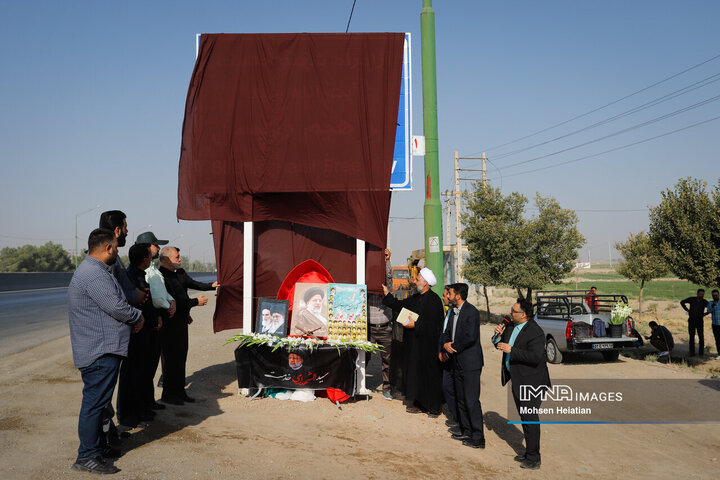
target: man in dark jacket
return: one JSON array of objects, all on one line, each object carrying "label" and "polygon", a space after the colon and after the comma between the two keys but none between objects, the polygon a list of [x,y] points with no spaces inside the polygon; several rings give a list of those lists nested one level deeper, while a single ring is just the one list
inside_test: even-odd
[{"label": "man in dark jacket", "polygon": [[188,348],[188,325],[193,322],[190,313],[190,308],[197,306],[203,306],[208,302],[207,297],[200,295],[196,298],[190,298],[187,292],[188,288],[204,291],[213,290],[219,286],[217,282],[209,283],[198,282],[189,277],[181,266],[181,259],[178,249],[173,247],[164,247],[160,253],[160,270],[163,276],[167,291],[176,300],[176,312],[172,318],[166,319],[161,330],[161,340],[163,353],[165,361],[163,369],[163,389],[162,400],[166,403],[177,405],[182,405],[186,402],[194,402],[193,398],[187,395],[185,388],[185,371]]},{"label": "man in dark jacket", "polygon": [[[151,339],[153,329],[157,328],[159,313],[153,305],[152,298],[150,294],[140,308],[145,319],[143,327],[140,331],[131,335],[128,348],[128,357],[122,362],[119,377],[117,400],[117,410],[118,420],[121,425],[133,428],[137,426],[140,421],[148,421],[154,419],[154,413],[149,406],[144,395],[147,389],[145,384],[150,361]],[[130,266],[126,269],[129,280],[134,287],[142,291],[149,291],[149,286],[145,279],[145,271],[151,263],[152,256],[148,245],[136,244],[129,249],[129,258]]]},{"label": "man in dark jacket", "polygon": [[703,319],[706,312],[707,301],[704,297],[705,289],[698,289],[695,297],[688,297],[680,302],[681,307],[688,313],[689,352],[689,356],[695,356],[695,335],[697,330],[699,349],[698,354],[701,358],[704,354],[704,326]]},{"label": "man in dark jacket", "polygon": [[[511,390],[522,422],[539,422],[538,413],[521,413],[521,406],[534,410],[540,407],[541,401],[540,395],[531,395],[530,399],[521,400],[520,392],[521,386],[528,385],[533,387],[550,386],[550,380],[546,362],[545,349],[545,336],[541,328],[533,318],[533,307],[531,302],[524,299],[519,299],[511,308],[511,324],[507,329],[503,323],[496,328],[493,341],[497,349],[503,352],[501,368],[501,381],[503,386],[512,378]],[[540,425],[536,423],[522,423],[526,450],[525,454],[517,456],[515,460],[522,462],[520,467],[530,469],[539,469],[541,464],[540,449]]]},{"label": "man in dark jacket", "polygon": [[665,327],[652,320],[649,324],[651,331],[651,336],[646,337],[654,347],[658,349],[659,351],[658,357],[669,355],[674,347],[674,341],[671,332]]},{"label": "man in dark jacket", "polygon": [[480,377],[484,363],[482,349],[480,343],[480,322],[479,313],[475,307],[467,301],[468,285],[464,283],[451,284],[448,293],[451,309],[446,327],[439,341],[439,358],[441,362],[450,362],[459,426],[451,429],[452,437],[462,441],[463,445],[475,448],[485,448],[482,407],[479,400],[480,390]]}]

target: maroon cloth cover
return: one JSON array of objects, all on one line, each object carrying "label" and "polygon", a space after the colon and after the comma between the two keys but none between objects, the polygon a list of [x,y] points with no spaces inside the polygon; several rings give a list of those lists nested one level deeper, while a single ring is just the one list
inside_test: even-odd
[{"label": "maroon cloth cover", "polygon": [[198,57],[187,96],[179,170],[178,218],[188,220],[262,221],[281,220],[338,231],[380,246],[385,245],[390,201],[389,189],[401,80],[404,33],[313,34],[202,34]]},{"label": "maroon cloth cover", "polygon": [[383,249],[386,243],[390,198],[389,188],[401,81],[404,34],[400,33],[303,34],[203,34],[187,97],[179,169],[177,218],[188,220],[212,220],[220,287],[215,315],[215,331],[242,327],[242,278],[243,244],[242,221],[255,221],[255,297],[275,295],[283,277],[299,262],[311,258],[324,265],[338,282],[355,283],[355,237],[368,241],[367,280],[369,291],[379,291],[384,277]]}]

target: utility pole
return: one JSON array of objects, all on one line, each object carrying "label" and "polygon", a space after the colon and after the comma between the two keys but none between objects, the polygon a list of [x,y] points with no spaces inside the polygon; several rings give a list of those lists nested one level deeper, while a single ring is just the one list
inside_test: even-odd
[{"label": "utility pole", "polygon": [[[459,282],[463,280],[460,273],[462,269],[462,244],[461,240],[462,230],[461,222],[460,218],[462,209],[462,192],[460,186],[460,181],[475,181],[479,180],[475,178],[460,178],[460,172],[481,172],[482,176],[481,180],[483,188],[487,188],[487,175],[486,164],[487,158],[485,153],[483,152],[480,158],[460,158],[456,150],[454,156],[454,183],[455,205],[455,225],[456,229],[455,236],[456,239],[454,247],[454,261],[458,274],[455,281]],[[460,168],[459,160],[481,160],[481,170],[473,169]]]},{"label": "utility pole", "polygon": [[487,177],[486,162],[487,158],[485,153],[483,152],[481,156],[482,164],[482,180],[483,188],[487,188]]},{"label": "utility pole", "polygon": [[423,121],[426,151],[424,159],[425,177],[424,225],[425,243],[425,264],[435,275],[439,282],[432,288],[438,295],[442,296],[444,285],[442,214],[442,208],[439,198],[439,175],[437,107],[436,65],[435,42],[435,17],[431,0],[423,0],[423,8],[421,14],[421,38],[423,109]]}]

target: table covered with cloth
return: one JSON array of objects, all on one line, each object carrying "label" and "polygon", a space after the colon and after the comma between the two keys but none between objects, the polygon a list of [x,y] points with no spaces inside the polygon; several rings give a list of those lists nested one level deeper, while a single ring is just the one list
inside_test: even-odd
[{"label": "table covered with cloth", "polygon": [[292,389],[310,389],[317,390],[331,388],[339,389],[351,397],[355,394],[357,389],[355,369],[359,351],[352,347],[326,345],[316,346],[311,351],[305,346],[296,347],[289,349],[283,346],[277,348],[265,344],[241,345],[235,349],[236,366],[239,388],[261,388],[266,387]]}]

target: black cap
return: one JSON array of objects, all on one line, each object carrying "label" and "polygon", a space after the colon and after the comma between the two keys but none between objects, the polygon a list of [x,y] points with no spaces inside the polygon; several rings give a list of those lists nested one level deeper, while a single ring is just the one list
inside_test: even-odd
[{"label": "black cap", "polygon": [[153,232],[144,232],[137,236],[135,244],[144,244],[165,245],[170,242],[167,240],[160,240],[155,236]]}]

